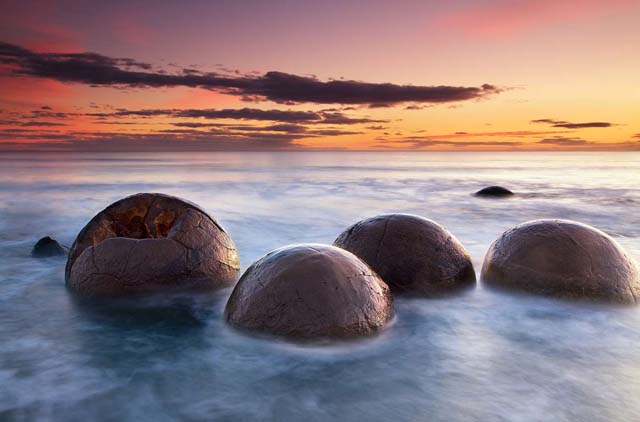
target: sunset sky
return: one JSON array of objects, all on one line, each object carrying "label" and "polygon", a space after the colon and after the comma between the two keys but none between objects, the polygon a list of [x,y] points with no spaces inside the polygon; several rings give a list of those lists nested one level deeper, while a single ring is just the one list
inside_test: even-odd
[{"label": "sunset sky", "polygon": [[153,1],[65,2],[1,1],[0,21],[0,151],[162,151],[316,149],[383,150],[640,150],[640,1],[545,0],[531,1],[288,1],[221,1],[157,2]]}]

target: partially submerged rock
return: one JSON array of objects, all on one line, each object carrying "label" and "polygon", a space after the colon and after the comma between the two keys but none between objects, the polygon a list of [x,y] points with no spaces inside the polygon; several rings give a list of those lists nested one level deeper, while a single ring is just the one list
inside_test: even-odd
[{"label": "partially submerged rock", "polygon": [[232,285],[239,275],[239,261],[235,245],[229,236],[217,222],[196,205],[175,197],[154,193],[144,193],[130,196],[116,202],[97,214],[80,232],[69,253],[65,275],[67,287],[83,296],[95,297],[128,295],[133,293],[154,292],[168,288],[187,288],[210,289]]},{"label": "partially submerged rock", "polygon": [[61,256],[67,254],[67,249],[61,245],[54,239],[48,236],[46,236],[38,240],[38,241],[34,246],[31,253],[33,257],[41,258],[44,257]]},{"label": "partially submerged rock", "polygon": [[632,257],[613,239],[605,233],[590,226],[569,220],[536,220],[521,224],[505,232],[490,247],[484,261],[481,278],[487,285],[548,296],[616,303],[637,303],[640,299],[640,269]]},{"label": "partially submerged rock", "polygon": [[482,189],[475,193],[476,196],[491,197],[505,197],[515,195],[512,191],[506,188],[499,186],[490,186]]},{"label": "partially submerged rock", "polygon": [[278,335],[305,338],[330,337],[353,337],[367,334],[384,326],[393,317],[393,301],[388,288],[373,271],[353,254],[333,246],[312,244],[303,244],[284,247],[270,252],[247,269],[236,286],[226,306],[225,313],[226,320],[236,326]]},{"label": "partially submerged rock", "polygon": [[389,286],[393,292],[406,292],[431,297],[443,295],[475,284],[475,274],[469,254],[458,240],[443,227],[434,222],[419,216],[404,214],[389,214],[362,220],[346,230],[335,240],[334,245],[354,253],[372,268]]}]

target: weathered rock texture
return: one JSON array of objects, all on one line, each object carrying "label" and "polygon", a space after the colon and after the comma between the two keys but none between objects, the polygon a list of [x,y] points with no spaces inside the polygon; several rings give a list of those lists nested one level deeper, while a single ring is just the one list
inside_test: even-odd
[{"label": "weathered rock texture", "polygon": [[196,205],[175,197],[154,193],[144,193],[130,196],[114,203],[96,215],[80,232],[69,252],[65,275],[67,286],[72,290],[84,296],[119,296],[141,292],[153,292],[165,288],[196,288],[209,289],[231,285],[237,280],[239,273],[239,259],[233,241],[219,224]]},{"label": "weathered rock texture", "polygon": [[493,197],[505,197],[514,195],[514,193],[508,189],[500,186],[490,186],[482,189],[475,193],[476,196]]},{"label": "weathered rock texture", "polygon": [[389,214],[363,220],[350,227],[335,240],[334,245],[354,253],[372,268],[389,286],[393,292],[406,292],[431,297],[443,295],[475,284],[475,274],[470,256],[460,242],[443,227],[434,222],[419,216],[404,214]]},{"label": "weathered rock texture", "polygon": [[587,225],[567,220],[536,220],[519,225],[507,231],[491,245],[484,261],[481,278],[487,285],[549,296],[617,303],[637,303],[640,299],[640,271],[637,264],[623,249],[619,244],[605,233]]},{"label": "weathered rock texture", "polygon": [[62,246],[54,239],[48,236],[47,236],[38,240],[38,241],[34,246],[31,253],[33,257],[39,257],[37,258],[56,256],[67,255],[67,249]]},{"label": "weathered rock texture", "polygon": [[329,245],[304,244],[285,247],[270,252],[247,269],[234,289],[225,309],[225,317],[231,324],[244,328],[285,336],[306,338],[329,337],[353,337],[369,333],[383,327],[393,316],[393,301],[388,288],[372,270],[353,254]]}]

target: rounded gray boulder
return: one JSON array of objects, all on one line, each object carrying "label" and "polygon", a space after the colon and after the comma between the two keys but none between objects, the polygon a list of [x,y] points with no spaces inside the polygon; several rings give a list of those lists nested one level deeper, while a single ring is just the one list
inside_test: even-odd
[{"label": "rounded gray boulder", "polygon": [[393,316],[393,301],[388,288],[368,266],[351,253],[329,245],[303,244],[288,246],[272,251],[250,266],[241,277],[226,305],[225,317],[228,322],[238,327],[277,335],[302,338],[335,337],[347,338],[368,334],[383,327]]},{"label": "rounded gray boulder", "polygon": [[432,221],[419,216],[406,214],[387,214],[363,220],[348,228],[335,240],[334,245],[352,252],[366,263],[388,284],[392,291],[400,293],[404,292],[429,297],[441,296],[475,285],[475,274],[470,256],[461,243],[443,227]]},{"label": "rounded gray boulder", "polygon": [[636,262],[617,242],[605,233],[590,226],[569,220],[536,220],[521,224],[505,232],[490,246],[484,261],[481,277],[484,284],[511,290],[527,292],[540,295],[614,303],[637,303],[640,299],[640,271]]}]

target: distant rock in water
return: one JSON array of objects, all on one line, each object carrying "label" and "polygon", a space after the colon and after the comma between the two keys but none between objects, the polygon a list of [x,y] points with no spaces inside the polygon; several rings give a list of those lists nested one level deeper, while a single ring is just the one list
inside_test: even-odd
[{"label": "distant rock in water", "polygon": [[490,186],[485,188],[484,188],[475,193],[476,196],[493,197],[502,197],[511,196],[515,194],[508,189],[500,186]]},{"label": "distant rock in water", "polygon": [[54,239],[48,236],[47,236],[40,239],[34,246],[31,253],[33,257],[37,257],[40,258],[44,257],[61,256],[67,254],[67,249],[62,246]]},{"label": "distant rock in water", "polygon": [[475,274],[470,256],[462,244],[450,233],[445,228],[434,222],[419,216],[406,214],[387,214],[363,220],[348,228],[335,240],[334,245],[352,252],[370,266],[389,286],[394,293],[408,293],[428,297],[440,296],[475,285]]},{"label": "distant rock in water", "polygon": [[632,257],[613,239],[603,232],[587,225],[567,220],[536,220],[521,224],[507,231],[491,245],[484,261],[481,278],[484,283],[491,286],[543,295],[572,299],[585,299],[599,302],[618,303],[640,303],[640,269]]},{"label": "distant rock in water", "polygon": [[176,197],[155,193],[144,193],[127,197],[114,203],[99,213],[81,230],[70,251],[65,274],[67,287],[82,297],[120,297],[140,293],[146,294],[186,289],[208,290],[232,285],[237,281],[239,273],[239,261],[236,248],[231,238],[217,222],[196,205]]},{"label": "distant rock in water", "polygon": [[342,249],[327,245],[311,244],[300,244],[277,249],[269,253],[253,264],[246,270],[231,294],[225,309],[225,317],[228,322],[239,327],[277,335],[302,338],[320,338],[331,337],[350,338],[370,333],[384,326],[393,317],[393,299],[387,286],[369,267],[354,255]]}]

